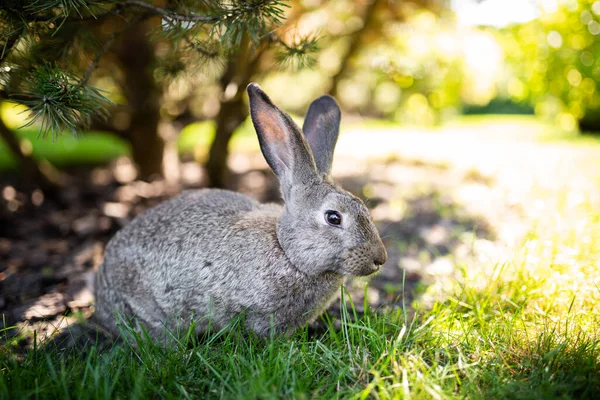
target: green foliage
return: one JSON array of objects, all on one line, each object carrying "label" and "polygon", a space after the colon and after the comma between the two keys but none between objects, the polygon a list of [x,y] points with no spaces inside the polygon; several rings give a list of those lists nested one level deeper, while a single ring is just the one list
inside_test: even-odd
[{"label": "green foliage", "polygon": [[461,102],[461,92],[464,81],[464,69],[458,34],[456,30],[448,20],[437,16],[429,11],[417,10],[404,21],[389,25],[387,40],[377,42],[364,48],[357,64],[359,71],[356,76],[348,79],[346,86],[363,86],[362,93],[370,93],[362,98],[362,102],[378,114],[404,123],[434,125],[441,122],[447,117],[455,113]]},{"label": "green foliage", "polygon": [[275,30],[284,22],[288,1],[278,0],[227,1],[205,0],[197,2],[189,1],[172,1],[165,9],[145,0],[38,0],[31,2],[12,1],[0,7],[0,100],[12,100],[27,106],[30,112],[27,125],[39,123],[41,136],[51,134],[53,138],[62,131],[76,132],[94,117],[106,117],[111,103],[102,92],[87,82],[115,41],[131,27],[159,15],[162,23],[154,29],[154,39],[166,44],[159,54],[160,65],[154,66],[156,78],[164,82],[170,82],[180,77],[190,76],[211,59],[220,63],[239,50],[243,40],[250,41],[253,52],[258,52],[265,47],[272,47],[281,61],[299,67],[313,63],[312,55],[317,49],[316,38],[301,38],[293,44],[288,44],[276,35]]},{"label": "green foliage", "polygon": [[520,114],[534,114],[534,109],[528,104],[518,103],[509,98],[502,98],[496,97],[487,104],[485,105],[464,105],[462,112],[464,115],[489,114],[507,114],[511,115]]},{"label": "green foliage", "polygon": [[512,67],[514,77],[508,81],[506,90],[511,97],[517,101],[527,100],[535,104],[536,113],[553,118],[565,128],[574,129],[577,122],[584,123],[589,122],[600,130],[600,119],[596,116],[600,111],[600,93],[597,83],[600,79],[600,3],[594,0],[573,0],[562,2],[556,2],[556,8],[543,13],[539,19],[504,29],[498,37],[504,48],[507,59]]}]

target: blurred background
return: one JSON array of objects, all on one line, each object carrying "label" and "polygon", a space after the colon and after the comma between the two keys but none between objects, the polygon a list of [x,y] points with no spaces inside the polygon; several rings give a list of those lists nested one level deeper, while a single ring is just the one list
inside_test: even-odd
[{"label": "blurred background", "polygon": [[[388,249],[390,261],[367,289],[354,291],[377,307],[393,307],[403,303],[425,304],[444,295],[450,277],[463,276],[465,268],[485,275],[485,263],[498,264],[531,237],[532,226],[539,237],[528,245],[544,253],[544,232],[554,235],[580,235],[594,220],[590,211],[599,206],[600,58],[600,0],[372,0],[212,2],[130,0],[119,2],[54,2],[44,9],[15,0],[2,8],[3,48],[0,64],[0,308],[9,323],[22,323],[50,332],[76,316],[90,316],[92,309],[91,277],[109,237],[139,213],[187,188],[228,187],[264,201],[280,201],[278,184],[259,151],[257,139],[248,117],[246,84],[257,81],[276,103],[300,123],[311,100],[327,92],[335,97],[343,110],[341,134],[334,164],[334,175],[343,186],[367,201]],[[575,274],[555,279],[588,279]]]}]

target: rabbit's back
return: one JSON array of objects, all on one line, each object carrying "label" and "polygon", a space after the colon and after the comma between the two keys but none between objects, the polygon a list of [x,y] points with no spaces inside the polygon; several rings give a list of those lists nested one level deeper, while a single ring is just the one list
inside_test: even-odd
[{"label": "rabbit's back", "polygon": [[[238,221],[250,212],[261,208],[260,204],[243,195],[234,192],[213,189],[207,190],[188,191],[147,211],[136,218],[122,230],[108,243],[105,254],[105,263],[109,263],[113,260],[133,262],[146,276],[160,275],[168,281],[184,272],[188,268],[199,269],[197,264],[200,260],[210,270],[209,255],[222,251],[226,238]],[[112,267],[110,271],[116,274],[123,273],[125,279],[130,272],[118,267]],[[175,265],[178,267],[166,269],[165,265]]]},{"label": "rabbit's back", "polygon": [[[148,210],[136,218],[116,235],[114,241],[135,245],[148,246],[151,250],[156,245],[161,246],[167,243],[175,243],[183,237],[187,237],[190,233],[201,232],[205,229],[227,229],[228,223],[234,222],[239,214],[243,214],[260,206],[260,204],[241,194],[225,190],[213,189],[187,191],[172,199]],[[134,235],[129,234],[135,231]]]}]

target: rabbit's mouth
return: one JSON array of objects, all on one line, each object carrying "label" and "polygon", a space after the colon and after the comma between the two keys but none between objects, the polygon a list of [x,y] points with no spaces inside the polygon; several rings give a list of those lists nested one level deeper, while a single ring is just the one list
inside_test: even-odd
[{"label": "rabbit's mouth", "polygon": [[378,259],[374,261],[374,257],[370,253],[363,248],[357,248],[348,252],[345,257],[339,272],[344,275],[353,276],[368,276],[374,274],[380,270],[383,263],[381,261],[385,262],[385,260],[380,260]]},{"label": "rabbit's mouth", "polygon": [[367,274],[365,274],[365,276],[374,274],[380,271],[382,265],[378,264],[372,264],[369,269]]},{"label": "rabbit's mouth", "polygon": [[342,267],[339,272],[343,275],[350,276],[368,276],[372,275],[376,273],[381,269],[381,265],[373,264],[358,266],[355,265]]}]

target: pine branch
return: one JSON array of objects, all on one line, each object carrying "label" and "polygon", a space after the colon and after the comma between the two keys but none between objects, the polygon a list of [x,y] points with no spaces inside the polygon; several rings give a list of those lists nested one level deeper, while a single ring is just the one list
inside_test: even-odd
[{"label": "pine branch", "polygon": [[36,69],[26,80],[27,90],[24,94],[24,98],[20,102],[28,107],[30,120],[23,126],[29,126],[39,121],[40,125],[39,133],[43,138],[50,132],[53,140],[64,130],[70,130],[75,136],[79,126],[88,124],[93,116],[108,117],[106,106],[113,104],[96,88],[83,82],[74,75],[62,71],[55,66],[46,65]]},{"label": "pine branch", "polygon": [[185,44],[175,49],[170,53],[160,58],[160,60],[155,70],[155,78],[162,83],[171,83],[180,80],[184,80],[193,85],[201,80],[201,74],[198,74],[198,70],[210,68],[208,65],[212,61],[212,69],[220,68],[223,59],[220,53],[218,44],[210,43],[194,43],[188,36],[184,36]]},{"label": "pine branch", "polygon": [[260,42],[266,36],[276,27],[281,25],[282,21],[285,17],[283,8],[289,8],[288,1],[251,0],[247,1],[241,0],[232,0],[229,8],[225,8],[222,20],[214,24],[212,33],[216,36],[220,38],[221,42],[230,47],[235,47],[239,46],[243,35],[247,33],[254,43]]},{"label": "pine branch", "polygon": [[[26,37],[34,36],[27,30],[32,26],[36,29],[35,40],[28,44],[29,54],[21,60],[26,67],[10,75],[24,79],[17,85],[25,87],[17,94],[11,93],[10,98],[28,106],[29,120],[25,126],[40,122],[39,136],[51,134],[53,139],[64,130],[71,130],[76,136],[78,127],[86,125],[94,115],[107,116],[106,106],[112,104],[98,89],[88,84],[93,73],[118,36],[132,26],[152,16],[161,15],[163,35],[172,40],[185,39],[199,59],[214,59],[225,56],[238,47],[242,39],[255,44],[262,54],[268,46],[272,31],[285,18],[284,11],[287,1],[277,0],[231,0],[227,1],[199,0],[193,5],[195,10],[202,10],[202,15],[182,12],[188,8],[178,3],[167,3],[174,8],[156,6],[143,0],[37,0],[11,13],[18,17],[22,29],[14,39],[6,42],[6,50],[12,49],[24,33]],[[108,35],[87,66],[81,77],[65,71],[64,60],[73,58],[81,60],[81,43],[75,39],[80,29],[85,30],[85,26],[73,23],[116,15],[124,15],[127,9],[133,16],[124,27]],[[280,40],[282,62],[297,60],[298,65],[310,64],[310,53],[316,50],[316,39],[301,39],[291,46]],[[185,57],[189,63],[195,57],[189,55],[178,60],[172,56],[172,62],[160,71],[167,77],[172,77],[186,69]],[[110,8],[99,13],[96,8],[100,3]],[[0,94],[6,97],[9,90],[0,87]],[[173,55],[184,55],[185,46]],[[74,48],[80,49],[77,53],[71,53]],[[206,40],[198,40],[200,33]]]},{"label": "pine branch", "polygon": [[271,40],[278,44],[280,48],[276,54],[276,59],[279,65],[286,67],[291,67],[295,69],[299,69],[313,66],[316,62],[315,56],[313,55],[319,51],[319,47],[318,43],[319,39],[316,35],[312,35],[294,38],[294,43],[290,45],[280,38],[274,35],[273,34]]},{"label": "pine branch", "polygon": [[203,28],[210,24],[209,36],[218,39],[225,48],[238,47],[243,33],[248,33],[253,42],[260,41],[273,27],[281,25],[281,21],[285,18],[283,9],[289,7],[288,0],[233,0],[225,2],[217,1],[207,1],[206,8],[202,15],[191,13],[186,14],[147,3],[142,0],[125,0],[119,4],[125,7],[135,7],[144,9],[151,15],[158,15],[163,16],[162,35],[169,40],[177,40],[189,33],[196,34]]},{"label": "pine branch", "polygon": [[100,21],[109,16],[114,16],[122,14],[123,8],[118,3],[114,9],[110,9],[100,12],[91,13],[85,16],[80,14],[76,17],[69,17],[65,18],[64,16],[56,15],[43,14],[41,15],[37,14],[31,17],[29,22],[38,23],[44,23],[53,22],[59,20],[66,22],[79,22]]},{"label": "pine branch", "polygon": [[33,1],[24,7],[24,10],[32,14],[37,14],[48,11],[57,10],[65,17],[68,17],[71,13],[73,11],[83,18],[82,10],[88,13],[91,13],[90,7],[96,2],[93,0],[51,0],[41,1],[37,1]]}]

